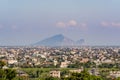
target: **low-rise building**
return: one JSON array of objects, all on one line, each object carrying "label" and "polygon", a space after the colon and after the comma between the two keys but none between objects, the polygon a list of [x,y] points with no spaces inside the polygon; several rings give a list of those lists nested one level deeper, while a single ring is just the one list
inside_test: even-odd
[{"label": "low-rise building", "polygon": [[120,77],[120,71],[110,71],[110,76],[112,77],[116,77],[114,78]]},{"label": "low-rise building", "polygon": [[63,68],[67,68],[68,64],[68,62],[61,62],[61,63],[60,67]]},{"label": "low-rise building", "polygon": [[54,70],[55,71],[50,71],[50,76],[55,77],[61,78],[60,77],[60,71]]},{"label": "low-rise building", "polygon": [[70,72],[75,73],[82,73],[80,72],[84,70],[82,69],[76,69],[72,70],[69,70]]}]

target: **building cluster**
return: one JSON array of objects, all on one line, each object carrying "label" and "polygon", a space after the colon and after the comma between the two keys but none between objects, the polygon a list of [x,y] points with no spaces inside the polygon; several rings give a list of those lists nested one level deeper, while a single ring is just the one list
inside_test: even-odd
[{"label": "building cluster", "polygon": [[[5,61],[7,63],[7,67],[38,67],[42,68],[46,67],[61,68],[65,68],[69,67],[69,65],[77,63],[84,63],[82,64],[89,62],[93,62],[97,65],[95,67],[100,65],[104,63],[111,64],[115,64],[120,63],[120,47],[89,47],[71,48],[63,48],[59,47],[57,48],[39,47],[1,47],[0,50],[0,60]],[[55,75],[60,73],[54,72],[55,74],[50,73],[52,74],[50,75]],[[112,72],[109,73],[112,74]]]}]

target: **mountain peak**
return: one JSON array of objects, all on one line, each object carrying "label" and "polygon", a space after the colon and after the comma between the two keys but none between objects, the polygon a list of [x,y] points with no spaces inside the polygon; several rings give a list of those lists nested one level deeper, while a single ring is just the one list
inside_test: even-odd
[{"label": "mountain peak", "polygon": [[77,43],[76,42],[68,38],[61,34],[58,34],[56,35],[43,40],[36,43],[35,45],[40,46],[73,46]]},{"label": "mountain peak", "polygon": [[59,34],[52,37],[59,37],[63,38],[66,37],[62,34]]}]

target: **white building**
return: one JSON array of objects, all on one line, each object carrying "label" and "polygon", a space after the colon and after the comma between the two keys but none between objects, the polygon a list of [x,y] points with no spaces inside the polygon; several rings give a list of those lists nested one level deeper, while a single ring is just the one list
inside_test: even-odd
[{"label": "white building", "polygon": [[50,76],[55,77],[61,78],[60,77],[60,71],[55,71],[57,70],[53,71],[50,71]]},{"label": "white building", "polygon": [[120,77],[120,71],[110,71],[110,76],[118,78],[116,77]]}]

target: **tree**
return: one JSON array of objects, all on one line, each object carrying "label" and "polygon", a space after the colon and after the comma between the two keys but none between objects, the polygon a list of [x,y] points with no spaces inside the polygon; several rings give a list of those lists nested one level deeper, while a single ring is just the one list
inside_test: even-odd
[{"label": "tree", "polygon": [[70,77],[61,79],[64,80],[104,80],[99,76],[91,75],[85,70],[80,73],[72,73]]},{"label": "tree", "polygon": [[2,67],[6,65],[6,63],[5,62],[0,60],[0,69],[4,68]]},{"label": "tree", "polygon": [[115,80],[120,80],[120,77],[119,77]]},{"label": "tree", "polygon": [[0,69],[0,80],[3,79],[5,74],[4,75],[4,70],[2,69]]},{"label": "tree", "polygon": [[46,77],[45,80],[59,80],[59,78],[55,78],[50,76],[51,77]]},{"label": "tree", "polygon": [[15,76],[16,78],[16,71],[12,69],[2,69],[4,65],[5,67],[6,63],[5,62],[0,60],[0,80],[2,79],[3,80],[12,80]]},{"label": "tree", "polygon": [[16,71],[12,69],[5,69],[4,71],[5,75],[5,79],[10,80],[11,80],[16,77]]}]

